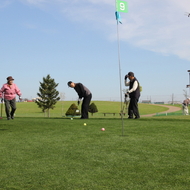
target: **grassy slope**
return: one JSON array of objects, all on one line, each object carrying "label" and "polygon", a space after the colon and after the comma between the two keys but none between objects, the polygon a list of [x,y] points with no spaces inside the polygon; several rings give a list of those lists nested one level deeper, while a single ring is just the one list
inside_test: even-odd
[{"label": "grassy slope", "polygon": [[[28,102],[24,103],[17,103],[17,108],[16,115],[21,117],[25,116],[26,117],[42,117],[45,115],[41,112],[41,108],[40,110],[35,103],[31,102]],[[94,114],[93,118],[94,117],[104,117],[103,114],[104,113],[117,113],[116,117],[119,117],[119,113],[121,109],[121,103],[119,102],[99,101],[93,101],[96,105],[99,111],[98,113]],[[65,113],[71,104],[77,102],[69,101],[66,101],[62,102],[58,102],[56,105],[55,109],[50,111],[52,117],[61,117],[66,114]],[[167,110],[167,108],[162,107],[154,105],[146,104],[139,104],[139,106],[140,114],[142,115],[161,112]],[[112,117],[112,115],[108,116],[105,117]],[[62,113],[63,111],[63,115]]]},{"label": "grassy slope", "polygon": [[[87,125],[83,125],[84,120],[76,119],[73,120],[60,118],[16,118],[14,121],[0,120],[0,166],[1,170],[0,175],[0,189],[4,190],[19,189],[31,190],[35,189],[42,190],[62,189],[69,190],[100,190],[104,189],[109,190],[153,190],[188,190],[190,182],[190,165],[189,161],[190,149],[189,138],[190,140],[190,129],[189,125],[190,119],[188,116],[183,116],[173,117],[169,116],[167,117],[145,118],[138,120],[124,120],[124,136],[121,135],[121,119],[92,119],[85,121]],[[103,127],[107,128],[105,132],[99,130]]]}]

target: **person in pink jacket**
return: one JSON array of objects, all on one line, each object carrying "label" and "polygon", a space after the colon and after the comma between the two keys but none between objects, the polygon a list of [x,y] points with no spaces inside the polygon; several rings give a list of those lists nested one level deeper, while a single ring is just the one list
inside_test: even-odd
[{"label": "person in pink jacket", "polygon": [[[5,106],[5,110],[7,118],[7,120],[14,119],[14,114],[16,110],[16,95],[20,96],[19,97],[20,100],[21,98],[21,93],[19,89],[16,84],[13,83],[14,79],[13,80],[12,76],[8,76],[10,77],[7,77],[7,83],[3,85],[0,91],[0,95],[1,101],[2,103],[4,100]],[[11,113],[10,110],[10,106],[11,108]]]}]

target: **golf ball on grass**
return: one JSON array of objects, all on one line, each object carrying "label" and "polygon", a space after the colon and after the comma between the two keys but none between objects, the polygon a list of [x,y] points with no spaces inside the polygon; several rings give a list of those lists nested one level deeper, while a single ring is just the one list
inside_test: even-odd
[{"label": "golf ball on grass", "polygon": [[101,131],[105,131],[105,128],[101,128]]},{"label": "golf ball on grass", "polygon": [[84,127],[85,126],[88,124],[84,123]]},{"label": "golf ball on grass", "polygon": [[73,120],[73,118],[70,119]]}]

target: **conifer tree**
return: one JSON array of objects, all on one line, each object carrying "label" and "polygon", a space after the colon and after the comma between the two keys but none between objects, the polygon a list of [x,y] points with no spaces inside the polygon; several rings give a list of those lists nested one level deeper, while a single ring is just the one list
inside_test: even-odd
[{"label": "conifer tree", "polygon": [[95,103],[91,103],[89,107],[89,110],[88,110],[93,116],[93,112],[94,113],[98,112],[97,105],[96,107]]},{"label": "conifer tree", "polygon": [[46,112],[47,110],[48,116],[49,118],[50,116],[50,109],[54,109],[55,108],[55,104],[60,100],[59,93],[56,89],[57,85],[58,87],[58,83],[56,84],[54,80],[54,79],[51,78],[49,74],[48,74],[46,78],[44,76],[43,78],[43,82],[40,82],[39,93],[36,94],[40,97],[39,98],[36,102],[36,103],[40,109],[41,108],[43,112]]},{"label": "conifer tree", "polygon": [[81,114],[77,106],[75,106],[77,105],[73,103],[69,108],[66,113],[65,115],[68,116],[77,116],[81,115]]}]

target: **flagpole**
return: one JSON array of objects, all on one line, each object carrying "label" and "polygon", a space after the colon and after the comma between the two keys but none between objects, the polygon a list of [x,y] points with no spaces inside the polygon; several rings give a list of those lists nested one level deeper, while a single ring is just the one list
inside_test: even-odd
[{"label": "flagpole", "polygon": [[120,88],[120,94],[121,108],[121,113],[122,127],[122,137],[124,134],[124,125],[123,116],[122,101],[122,89],[121,74],[121,65],[120,61],[121,63],[120,58],[120,42],[119,29],[119,25],[118,27],[119,23],[118,22],[120,21],[117,20],[117,36],[118,50],[118,60],[119,70],[119,74]]},{"label": "flagpole", "polygon": [[[120,90],[120,96],[121,108],[121,112],[122,128],[122,137],[124,134],[124,125],[123,116],[122,101],[122,89],[121,74],[121,65],[120,61],[121,63],[120,58],[120,43],[119,28],[119,19],[117,17],[119,15],[116,15],[117,24],[117,37],[118,53],[118,60],[119,70],[119,74]],[[115,0],[115,9],[117,12],[117,0]]]},{"label": "flagpole", "polygon": [[122,87],[121,74],[121,70],[120,55],[120,43],[119,30],[119,26],[118,26],[120,22],[122,24],[119,12],[128,12],[127,2],[126,2],[122,0],[115,0],[115,4],[116,12],[115,12],[117,23],[117,35],[118,51],[118,56],[119,72],[120,87],[120,91],[121,107],[121,112],[122,128],[122,137],[124,134],[124,126],[123,115],[124,115],[122,107]]}]

